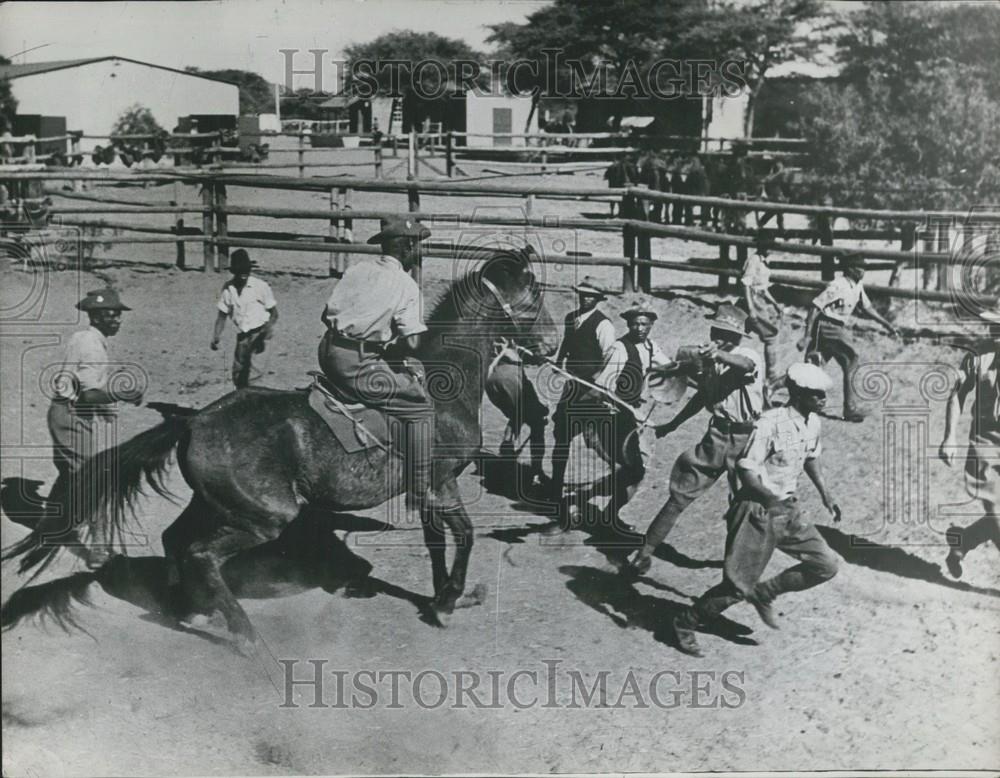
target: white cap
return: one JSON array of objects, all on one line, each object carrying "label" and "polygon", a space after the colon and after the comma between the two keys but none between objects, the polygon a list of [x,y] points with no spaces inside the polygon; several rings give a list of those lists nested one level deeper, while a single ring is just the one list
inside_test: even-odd
[{"label": "white cap", "polygon": [[791,365],[787,371],[787,379],[800,388],[815,391],[828,391],[832,386],[832,379],[819,367],[811,363],[802,362]]}]

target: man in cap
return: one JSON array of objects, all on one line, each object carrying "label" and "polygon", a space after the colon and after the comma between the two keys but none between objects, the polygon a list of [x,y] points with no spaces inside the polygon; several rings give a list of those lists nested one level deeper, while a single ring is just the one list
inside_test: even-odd
[{"label": "man in cap", "polygon": [[[638,423],[647,413],[643,412],[650,402],[647,380],[651,370],[668,368],[674,364],[648,335],[658,317],[649,305],[639,300],[633,306],[620,314],[627,324],[628,332],[614,343],[607,362],[595,382],[623,403],[613,405],[609,445],[601,447],[610,454],[612,468],[617,465],[616,513],[632,499],[644,477],[653,446],[645,427],[640,430]],[[630,533],[634,531],[629,525],[619,522],[616,518],[619,528]]]},{"label": "man in cap", "polygon": [[704,407],[712,414],[705,435],[695,447],[681,454],[674,464],[670,478],[670,497],[647,529],[643,545],[623,569],[625,574],[640,575],[649,570],[656,549],[665,539],[685,509],[716,482],[723,474],[727,474],[732,488],[735,477],[735,464],[746,445],[756,420],[763,409],[763,360],[757,352],[742,344],[746,321],[746,315],[732,304],[722,304],[710,318],[710,342],[707,346],[682,348],[677,357],[682,363],[694,359],[698,369],[696,376],[697,392],[673,420],[656,428],[657,436],[663,436],[673,431]]},{"label": "man in cap", "polygon": [[[423,510],[431,499],[434,407],[423,385],[419,362],[408,356],[418,348],[421,334],[428,330],[424,322],[421,290],[409,273],[420,261],[420,241],[430,236],[430,231],[415,219],[395,217],[381,221],[381,231],[369,239],[368,244],[381,244],[382,254],[376,258],[352,264],[334,288],[321,317],[328,329],[319,347],[319,362],[324,374],[346,399],[380,409],[404,424],[405,441],[401,448],[406,458],[407,504],[413,510]],[[393,359],[387,359],[390,345]]]},{"label": "man in cap", "polygon": [[[794,363],[788,370],[789,405],[763,412],[737,465],[741,485],[726,516],[727,532],[722,582],[708,590],[673,620],[679,650],[694,656],[702,656],[695,632],[699,627],[710,623],[729,607],[743,599],[753,605],[766,625],[779,628],[770,604],[783,593],[808,589],[834,577],[839,561],[815,526],[803,519],[795,492],[800,471],[805,470],[835,522],[840,521],[840,510],[827,491],[819,463],[821,450],[819,413],[823,408],[831,381],[821,368],[809,363]],[[776,547],[800,562],[766,581],[759,581]]]},{"label": "man in cap", "polygon": [[[68,341],[62,368],[54,383],[54,396],[46,417],[54,448],[53,459],[61,480],[81,470],[85,462],[103,449],[99,424],[111,422],[115,416],[117,402],[121,400],[138,405],[142,402],[141,386],[136,382],[120,381],[120,386],[112,387],[110,381],[113,371],[107,340],[117,334],[120,328],[122,311],[132,310],[122,302],[116,290],[107,288],[89,292],[75,307],[87,313],[90,325],[87,329],[75,332]],[[92,542],[87,559],[88,566],[96,570],[110,557],[106,525],[100,516],[91,528]],[[92,477],[102,477],[95,472]]]},{"label": "man in cap", "polygon": [[984,312],[981,316],[991,323],[989,332],[993,347],[964,357],[947,405],[944,437],[939,450],[939,457],[950,467],[953,463],[957,446],[957,424],[968,396],[972,393],[971,422],[965,468],[966,487],[970,495],[983,503],[984,515],[968,527],[951,526],[947,533],[951,547],[946,558],[947,569],[956,579],[963,575],[962,562],[969,551],[990,541],[1000,549],[1000,310],[993,312]]},{"label": "man in cap", "polygon": [[806,325],[806,333],[798,344],[799,350],[806,350],[806,359],[817,364],[824,364],[831,359],[835,360],[841,368],[843,375],[843,419],[853,422],[862,422],[865,417],[858,405],[856,395],[852,385],[852,376],[858,362],[858,355],[848,330],[847,325],[856,308],[860,307],[863,312],[880,324],[893,336],[897,335],[897,329],[875,310],[862,285],[862,280],[865,274],[865,259],[859,252],[849,252],[841,256],[842,275],[830,282],[827,286],[812,302]]},{"label": "man in cap", "polygon": [[[614,326],[597,304],[606,299],[606,295],[589,276],[573,288],[578,297],[578,307],[566,315],[563,338],[554,361],[555,365],[576,377],[592,383],[607,362],[616,341]],[[554,440],[552,455],[552,472],[551,489],[553,497],[561,503],[570,444],[574,434],[572,421],[602,413],[604,406],[591,390],[568,378],[552,415]],[[568,528],[561,519],[553,525],[552,530]]]},{"label": "man in cap", "polygon": [[247,252],[242,249],[235,250],[230,259],[230,271],[233,277],[224,284],[217,306],[217,314],[210,348],[217,351],[227,316],[231,319],[237,330],[237,338],[232,368],[232,380],[237,389],[249,386],[253,355],[263,353],[266,343],[273,335],[273,328],[278,319],[277,303],[268,283],[252,275],[252,263]]},{"label": "man in cap", "polygon": [[754,253],[749,255],[744,265],[740,281],[743,291],[743,296],[740,302],[747,313],[747,329],[758,335],[764,347],[765,379],[765,399],[769,399],[771,392],[782,379],[778,364],[777,347],[780,329],[784,314],[783,310],[770,292],[770,267],[768,262],[769,252],[763,240],[758,239]]}]

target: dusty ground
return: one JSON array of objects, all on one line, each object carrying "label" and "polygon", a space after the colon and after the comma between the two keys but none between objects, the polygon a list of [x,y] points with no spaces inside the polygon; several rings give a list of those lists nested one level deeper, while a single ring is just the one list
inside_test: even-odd
[{"label": "dusty ground", "polygon": [[[927,373],[958,361],[959,350],[922,341],[894,342],[862,326],[859,340],[871,372],[882,372],[890,394],[878,400],[878,378],[871,378],[873,416],[863,425],[824,421],[824,462],[828,482],[844,510],[844,523],[835,529],[804,482],[805,508],[846,563],[831,584],[781,600],[782,631],[769,632],[746,605],[732,608],[729,628],[702,637],[705,659],[689,659],[672,647],[668,621],[676,610],[717,580],[722,556],[725,489],[719,486],[687,512],[649,575],[630,589],[610,571],[616,552],[577,532],[559,547],[541,539],[542,507],[525,502],[496,469],[469,470],[461,482],[478,530],[469,579],[488,590],[482,605],[459,611],[445,630],[421,619],[422,598],[430,593],[430,566],[418,532],[349,535],[352,550],[373,563],[378,593],[371,599],[349,599],[318,586],[315,569],[278,561],[235,569],[248,611],[268,650],[249,660],[206,638],[178,629],[163,610],[159,535],[180,510],[164,499],[147,499],[139,516],[146,538],[88,588],[93,607],[77,610],[86,633],[24,623],[3,635],[4,775],[79,775],[617,771],[897,768],[991,768],[1000,764],[997,718],[1000,585],[995,548],[984,548],[969,557],[961,584],[941,573],[945,527],[973,520],[960,477],[933,457],[943,426],[943,399]],[[120,247],[99,254],[111,260],[92,272],[29,273],[9,263],[3,267],[2,476],[39,479],[45,495],[53,478],[39,381],[76,325],[73,302],[104,279],[115,283],[133,308],[113,345],[118,358],[140,364],[148,375],[147,399],[201,406],[227,392],[232,332],[219,353],[208,350],[215,299],[224,277],[171,269],[172,248]],[[329,290],[325,256],[254,253],[281,306],[280,329],[263,364],[268,386],[303,386],[320,335],[319,312]],[[717,298],[704,278],[656,272],[657,338],[667,351],[705,337],[704,311]],[[701,436],[706,419],[699,416],[657,446],[657,465],[626,516],[643,528],[666,497],[666,479],[674,457]],[[362,691],[338,708],[338,675],[436,671],[449,681],[447,700],[439,705],[436,675],[424,676],[420,708],[404,679],[394,708],[389,678],[359,680],[379,691],[376,705]],[[298,686],[288,701],[278,659],[289,660],[296,679],[311,678],[310,660],[325,661],[324,707],[312,707],[315,689]],[[548,306],[559,317],[573,302],[567,287],[581,271],[547,268]],[[573,705],[573,672],[590,683],[607,672],[607,701]],[[153,410],[128,407],[120,414],[120,437],[128,438],[159,420]],[[232,194],[230,203],[324,204],[320,195],[276,202],[274,193]],[[457,694],[456,671],[479,673],[481,707]],[[618,251],[616,236],[567,235],[591,253]],[[430,298],[461,268],[436,261],[426,273]],[[484,405],[485,450],[496,452],[503,421]],[[665,241],[654,249],[662,256],[706,255],[706,249]],[[602,206],[546,202],[545,212],[601,211]],[[69,554],[45,578],[56,581],[80,567]],[[3,566],[4,598],[21,583],[11,565]],[[164,190],[118,191],[116,195],[152,200],[165,197]],[[3,543],[22,537],[26,530],[4,517]],[[789,362],[802,326],[798,317],[784,349]],[[170,484],[183,501],[191,493],[175,471]],[[429,198],[424,208],[455,208],[456,199]],[[902,326],[915,324],[912,308],[897,311]],[[355,201],[399,207],[401,197]],[[588,271],[611,286],[618,271]],[[649,696],[650,682],[663,670],[658,686],[659,704]],[[614,297],[607,307],[621,310],[630,300]],[[500,696],[490,695],[493,671]],[[771,570],[787,564],[778,553]]]}]

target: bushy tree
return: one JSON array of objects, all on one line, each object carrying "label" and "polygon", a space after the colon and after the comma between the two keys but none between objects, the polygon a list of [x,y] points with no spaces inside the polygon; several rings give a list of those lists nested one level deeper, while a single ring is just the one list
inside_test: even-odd
[{"label": "bushy tree", "polygon": [[[13,95],[9,79],[3,77],[0,81],[0,131],[12,128],[18,104],[16,99]],[[7,65],[12,64],[10,60],[0,55],[0,65]]]},{"label": "bushy tree", "polygon": [[160,135],[166,132],[158,123],[152,113],[148,108],[136,103],[126,109],[115,122],[111,130],[111,135]]}]

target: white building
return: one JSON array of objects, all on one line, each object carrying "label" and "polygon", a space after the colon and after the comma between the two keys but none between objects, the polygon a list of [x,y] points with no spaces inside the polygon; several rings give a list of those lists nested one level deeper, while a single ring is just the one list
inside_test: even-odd
[{"label": "white building", "polygon": [[[509,95],[478,95],[470,91],[466,96],[466,132],[470,134],[466,141],[469,147],[525,146],[525,138],[479,137],[470,137],[475,134],[497,135],[514,134],[538,134],[538,110],[532,112],[532,99],[530,95],[519,96]],[[525,127],[530,115],[532,124]]]},{"label": "white building", "polygon": [[[106,135],[123,112],[137,104],[149,109],[160,126],[169,131],[176,126],[180,117],[192,115],[239,115],[239,90],[236,85],[206,76],[116,56],[98,58],[0,66],[0,78],[10,78],[11,89],[18,102],[18,115],[65,116],[67,130],[94,135]],[[83,151],[107,141],[84,140]]]}]

